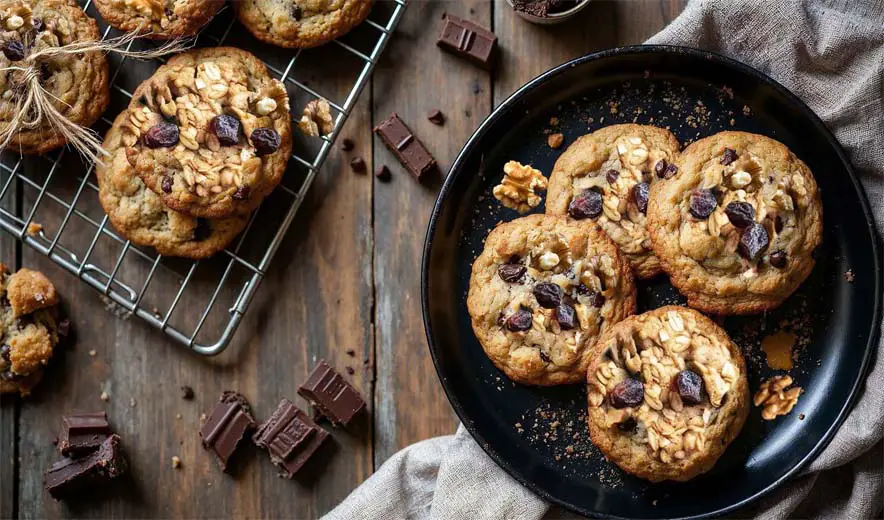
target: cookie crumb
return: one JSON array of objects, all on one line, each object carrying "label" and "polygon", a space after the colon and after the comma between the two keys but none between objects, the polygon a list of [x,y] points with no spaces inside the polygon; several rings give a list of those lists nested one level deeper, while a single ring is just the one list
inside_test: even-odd
[{"label": "cookie crumb", "polygon": [[35,236],[39,234],[43,230],[43,226],[40,224],[35,222],[31,222],[27,228],[27,234],[31,236]]},{"label": "cookie crumb", "polygon": [[805,419],[806,415],[804,413],[800,413],[802,414],[799,414],[798,419],[803,421]]},{"label": "cookie crumb", "polygon": [[855,274],[853,270],[852,269],[848,269],[844,274],[844,279],[849,283],[853,283],[855,280]]},{"label": "cookie crumb", "polygon": [[561,147],[563,143],[564,139],[563,134],[559,133],[550,134],[547,139],[547,143],[549,147],[553,149],[557,149]]},{"label": "cookie crumb", "polygon": [[[182,414],[178,413],[175,417],[180,420],[183,417]],[[206,420],[204,419],[205,415],[203,414],[200,418],[201,422],[202,421]]]},{"label": "cookie crumb", "polygon": [[171,459],[171,464],[173,469],[180,469],[181,467],[181,459],[177,456],[173,456]]},{"label": "cookie crumb", "polygon": [[135,399],[134,398],[130,398],[129,402],[129,406],[132,408],[136,407],[137,403]]},{"label": "cookie crumb", "polygon": [[94,350],[89,350],[88,353],[90,357],[95,357],[97,355],[97,351],[93,349]]},{"label": "cookie crumb", "polygon": [[109,394],[105,391],[102,391],[101,395],[100,393],[100,399],[105,402],[108,402],[110,398]]}]

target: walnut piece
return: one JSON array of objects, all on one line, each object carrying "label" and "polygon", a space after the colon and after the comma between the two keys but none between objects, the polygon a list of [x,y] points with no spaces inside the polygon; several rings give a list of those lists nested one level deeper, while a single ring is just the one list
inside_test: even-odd
[{"label": "walnut piece", "polygon": [[529,165],[523,165],[516,161],[509,161],[504,166],[504,176],[500,184],[494,187],[492,192],[495,198],[505,206],[521,213],[526,213],[538,206],[542,199],[536,191],[546,191],[548,181],[539,170],[535,169]]},{"label": "walnut piece", "polygon": [[564,139],[563,134],[559,133],[555,133],[549,135],[547,139],[547,143],[549,147],[553,149],[557,149],[561,147],[563,143]]},{"label": "walnut piece", "polygon": [[334,127],[334,122],[330,112],[330,107],[327,101],[320,99],[314,99],[305,106],[303,113],[298,125],[302,133],[307,136],[316,137],[331,133]]},{"label": "walnut piece", "polygon": [[775,376],[762,382],[758,390],[753,399],[753,402],[756,407],[762,407],[761,417],[765,420],[774,420],[777,416],[786,415],[791,412],[797,402],[798,398],[803,391],[802,387],[794,386],[787,389],[793,382],[792,378],[786,374],[782,376]]}]

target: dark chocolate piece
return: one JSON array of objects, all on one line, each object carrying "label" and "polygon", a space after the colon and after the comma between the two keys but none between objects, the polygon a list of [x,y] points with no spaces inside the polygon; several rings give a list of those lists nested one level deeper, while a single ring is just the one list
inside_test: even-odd
[{"label": "dark chocolate piece", "polygon": [[329,366],[325,360],[320,360],[306,382],[298,388],[298,393],[307,400],[335,425],[347,425],[356,414],[365,407],[365,402],[357,391],[342,376]]},{"label": "dark chocolate piece", "polygon": [[497,38],[494,33],[472,22],[450,15],[446,15],[442,23],[442,27],[436,43],[440,48],[474,63],[487,70],[493,66],[497,45]]},{"label": "dark chocolate piece", "polygon": [[62,429],[59,436],[58,449],[63,456],[75,457],[90,453],[98,449],[101,445],[112,433],[111,429],[107,421],[106,412],[96,412],[70,415],[62,418]]},{"label": "dark chocolate piece", "polygon": [[391,177],[391,173],[386,165],[382,165],[375,171],[375,177],[383,182],[389,181]]},{"label": "dark chocolate piece", "polygon": [[257,426],[248,403],[241,394],[229,390],[222,393],[218,403],[200,430],[200,435],[204,448],[211,450],[215,454],[222,471],[226,471],[229,460],[240,442],[247,434]]},{"label": "dark chocolate piece", "polygon": [[124,474],[127,469],[127,463],[120,444],[120,437],[114,434],[108,437],[94,453],[75,459],[65,459],[55,463],[49,470],[44,473],[44,486],[51,496],[57,500],[65,499],[82,490],[96,487]]},{"label": "dark chocolate piece", "polygon": [[413,134],[395,112],[373,129],[380,137],[385,144],[397,158],[409,171],[414,176],[419,179],[424,174],[436,168],[436,161],[419,140]]},{"label": "dark chocolate piece", "polygon": [[444,125],[445,117],[443,113],[439,109],[434,109],[428,113],[428,120],[432,123],[436,125],[440,126]]},{"label": "dark chocolate piece", "polygon": [[282,472],[280,476],[290,478],[299,471],[325,440],[328,434],[324,429],[318,426],[300,409],[287,399],[283,398],[271,417],[258,428],[253,437],[254,444],[268,451],[272,461]]}]

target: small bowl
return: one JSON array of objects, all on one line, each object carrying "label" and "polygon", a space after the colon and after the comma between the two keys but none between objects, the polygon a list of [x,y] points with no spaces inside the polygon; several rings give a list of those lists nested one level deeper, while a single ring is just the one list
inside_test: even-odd
[{"label": "small bowl", "polygon": [[585,8],[590,2],[590,0],[582,0],[575,6],[568,10],[552,14],[546,17],[541,17],[533,15],[516,10],[514,5],[513,0],[506,0],[507,3],[516,14],[529,22],[541,25],[551,25],[561,23],[569,19]]}]

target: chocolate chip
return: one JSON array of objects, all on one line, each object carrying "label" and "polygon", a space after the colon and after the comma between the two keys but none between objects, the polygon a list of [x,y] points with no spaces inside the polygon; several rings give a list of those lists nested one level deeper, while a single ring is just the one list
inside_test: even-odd
[{"label": "chocolate chip", "polygon": [[539,350],[539,356],[543,362],[547,363],[551,363],[552,361],[550,357],[544,352],[541,350]]},{"label": "chocolate chip", "polygon": [[512,332],[528,331],[532,326],[533,318],[531,310],[524,307],[522,307],[505,320],[505,325],[506,329]]},{"label": "chocolate chip", "polygon": [[541,282],[535,285],[533,289],[533,293],[540,306],[549,309],[554,309],[560,304],[563,296],[563,291],[561,287],[555,283]]},{"label": "chocolate chip", "polygon": [[678,373],[675,378],[675,385],[679,395],[684,403],[690,405],[694,405],[699,404],[702,400],[703,384],[703,380],[700,375],[690,370],[683,370]]},{"label": "chocolate chip", "polygon": [[637,426],[637,422],[636,419],[632,417],[628,417],[623,421],[617,424],[618,429],[623,432],[634,432]]},{"label": "chocolate chip", "polygon": [[382,165],[375,171],[375,177],[381,181],[385,182],[390,180],[391,176],[391,173],[389,169],[386,165]]},{"label": "chocolate chip", "polygon": [[194,398],[194,390],[190,386],[184,385],[185,386],[181,386],[181,394],[182,398],[186,400],[190,400]]},{"label": "chocolate chip", "polygon": [[501,279],[509,283],[521,283],[524,276],[527,271],[527,267],[521,264],[514,264],[503,264],[498,267],[498,273]]},{"label": "chocolate chip", "polygon": [[589,288],[589,287],[582,283],[579,283],[576,287],[576,292],[581,295],[591,295],[595,293]]},{"label": "chocolate chip", "polygon": [[440,126],[444,125],[445,117],[443,113],[439,109],[434,109],[428,113],[427,117],[430,122],[436,125]]},{"label": "chocolate chip", "polygon": [[745,258],[751,261],[755,261],[767,248],[769,244],[769,237],[766,228],[762,225],[757,223],[753,223],[745,229],[741,237],[739,245],[739,253]]},{"label": "chocolate chip", "polygon": [[690,212],[696,219],[705,219],[710,216],[717,206],[717,201],[712,190],[706,189],[695,189],[690,196]]},{"label": "chocolate chip", "polygon": [[595,218],[601,214],[602,210],[602,195],[597,191],[588,188],[576,196],[569,205],[568,212],[571,217],[576,219]]},{"label": "chocolate chip", "polygon": [[785,251],[780,250],[772,253],[769,258],[769,262],[774,268],[781,269],[785,267],[787,263],[787,255]]},{"label": "chocolate chip", "polygon": [[161,185],[162,192],[169,193],[172,191],[173,185],[173,180],[171,176],[166,175],[162,178]]},{"label": "chocolate chip", "polygon": [[143,95],[140,95],[138,99],[139,101],[142,106],[149,107],[149,104],[148,99],[146,95],[142,94]]},{"label": "chocolate chip", "polygon": [[632,190],[633,198],[640,212],[645,214],[647,211],[649,196],[649,183],[643,182],[635,185]]},{"label": "chocolate chip", "polygon": [[748,226],[754,222],[755,212],[754,208],[751,204],[746,202],[736,201],[728,204],[725,208],[725,213],[732,224],[738,228],[742,229]]},{"label": "chocolate chip", "polygon": [[232,195],[232,199],[241,201],[248,198],[250,190],[248,186],[243,185],[238,187],[237,188]]},{"label": "chocolate chip", "polygon": [[774,228],[776,233],[780,233],[783,230],[784,226],[784,222],[781,216],[777,215],[774,222]]},{"label": "chocolate chip", "polygon": [[349,138],[343,138],[341,147],[343,151],[350,151],[354,149],[355,148],[355,144],[353,140]]},{"label": "chocolate chip", "polygon": [[268,128],[258,128],[253,131],[250,137],[250,141],[255,148],[257,157],[271,154],[277,151],[279,147],[281,139],[279,134],[275,130]]},{"label": "chocolate chip", "polygon": [[241,130],[241,122],[234,116],[226,114],[221,114],[212,118],[211,125],[211,129],[218,139],[219,143],[223,146],[232,146],[239,144],[239,137]]},{"label": "chocolate chip", "polygon": [[606,179],[609,184],[614,184],[618,178],[620,173],[616,170],[614,169],[610,169],[606,172],[605,177]]},{"label": "chocolate chip", "polygon": [[730,164],[737,160],[738,156],[735,150],[728,148],[726,148],[721,159],[720,163],[725,166]]},{"label": "chocolate chip", "polygon": [[661,159],[655,164],[654,169],[656,174],[658,178],[663,178],[668,164],[665,159]]},{"label": "chocolate chip", "polygon": [[566,303],[562,303],[556,307],[556,319],[562,330],[573,330],[577,325],[577,321],[575,309],[570,305]]},{"label": "chocolate chip", "polygon": [[615,386],[609,395],[609,401],[612,407],[619,409],[630,407],[636,407],[642,403],[644,396],[643,384],[639,381],[631,378],[626,378]]},{"label": "chocolate chip", "polygon": [[303,13],[302,9],[299,5],[295,5],[290,8],[291,15],[296,21],[300,21],[302,19]]},{"label": "chocolate chip", "polygon": [[176,145],[179,141],[179,127],[173,124],[164,121],[158,123],[149,129],[144,135],[142,139],[145,146],[152,149],[161,148],[168,148]]},{"label": "chocolate chip", "polygon": [[25,48],[23,43],[17,40],[13,40],[5,43],[2,50],[8,60],[14,62],[23,60],[25,57]]},{"label": "chocolate chip", "polygon": [[350,166],[353,171],[357,173],[364,173],[366,170],[366,164],[363,158],[359,157],[354,157],[350,162]]},{"label": "chocolate chip", "polygon": [[193,240],[198,242],[202,241],[206,239],[210,236],[211,232],[211,226],[209,220],[201,217],[197,219],[197,223],[194,229],[193,234]]}]

